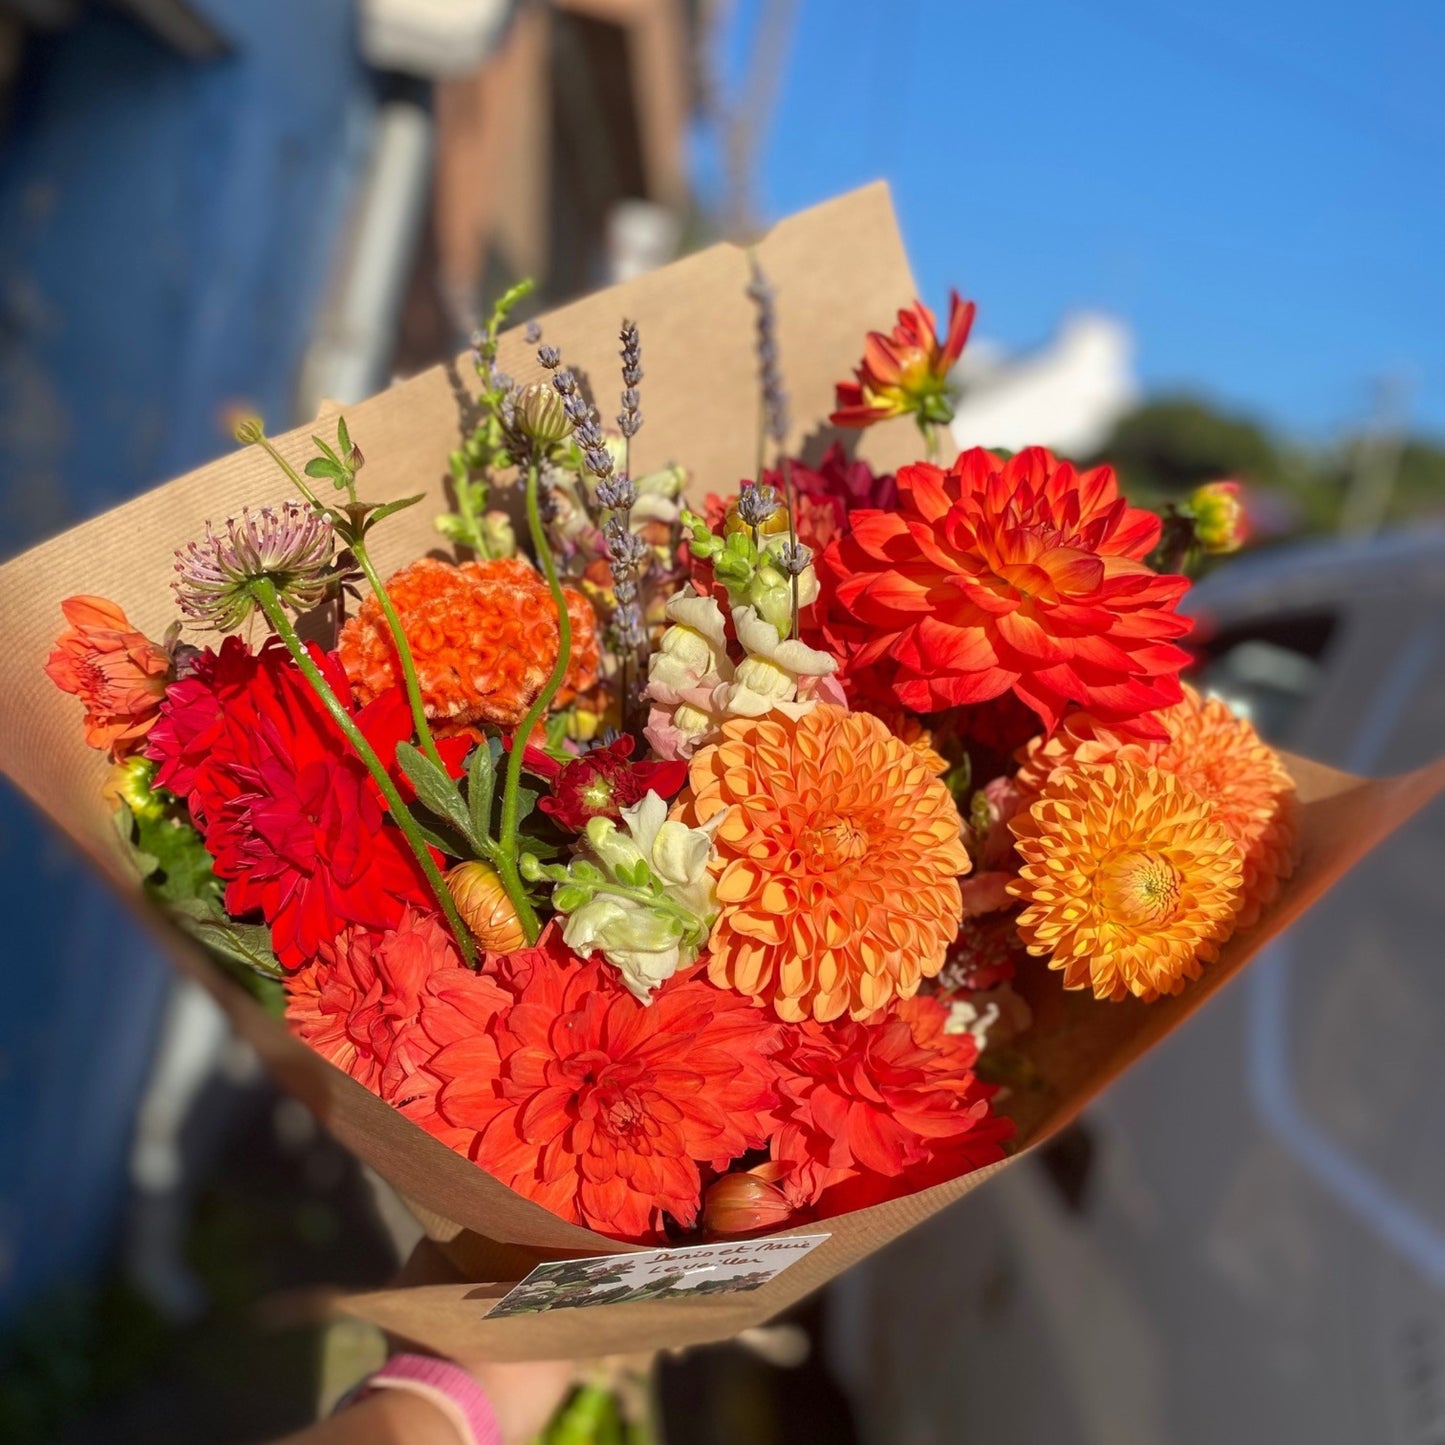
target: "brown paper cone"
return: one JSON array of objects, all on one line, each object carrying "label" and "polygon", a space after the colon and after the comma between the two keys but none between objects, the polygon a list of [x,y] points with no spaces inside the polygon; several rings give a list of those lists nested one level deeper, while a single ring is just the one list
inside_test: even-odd
[{"label": "brown paper cone", "polygon": [[[0,697],[0,768],[155,923],[175,963],[205,984],[275,1075],[344,1143],[415,1204],[434,1239],[414,1260],[410,1279],[451,1279],[356,1297],[349,1308],[402,1336],[443,1352],[511,1359],[595,1355],[716,1340],[762,1322],[983,1181],[1001,1165],[906,1198],[806,1227],[831,1232],[827,1242],[757,1292],[688,1302],[620,1304],[487,1321],[487,1305],[542,1258],[617,1252],[627,1247],[556,1218],[454,1154],[296,1040],[143,903],[100,796],[106,761],[84,745],[78,704],[52,687],[41,667],[62,625],[60,601],[79,592],[111,597],[148,634],[158,637],[175,614],[166,585],[174,550],[241,505],[282,500],[290,490],[265,456],[253,449],[230,455],[52,540],[0,569],[0,610],[13,651],[8,687]],[[753,470],[757,406],[746,256],[735,247],[720,246],[560,310],[544,321],[547,336],[604,400],[617,388],[616,332],[624,315],[639,322],[644,346],[646,424],[635,445],[638,470],[678,460],[694,471],[694,495],[732,488]],[[1180,997],[1153,1004],[1103,1004],[1058,990],[1051,976],[1027,1047],[1043,1085],[1011,1100],[1024,1150],[1061,1128],[1110,1079],[1178,1024],[1372,847],[1445,785],[1445,763],[1399,779],[1371,783],[1292,759],[1303,802],[1303,854],[1296,874],[1268,914]],[[886,324],[913,289],[885,186],[875,185],[780,223],[757,247],[761,262],[777,285],[783,363],[802,442],[831,407],[832,385],[858,356],[864,331]],[[365,493],[379,499],[425,490],[430,500],[381,527],[376,548],[383,572],[437,546],[430,517],[442,507],[447,453],[457,445],[471,391],[467,364],[429,371],[346,411],[350,432],[366,453]],[[907,421],[871,429],[860,440],[859,453],[886,469],[917,458],[918,434]],[[502,365],[523,379],[537,368],[515,332],[504,339]],[[310,427],[280,437],[280,450],[299,465],[308,454]]]}]

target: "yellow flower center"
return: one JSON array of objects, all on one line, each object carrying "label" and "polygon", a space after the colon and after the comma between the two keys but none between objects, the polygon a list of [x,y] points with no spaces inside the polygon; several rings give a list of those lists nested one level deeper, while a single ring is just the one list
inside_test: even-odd
[{"label": "yellow flower center", "polygon": [[1121,852],[1107,858],[1101,865],[1095,877],[1094,888],[1096,900],[1105,911],[1120,922],[1136,926],[1162,922],[1172,916],[1178,903],[1181,881],[1179,873],[1169,860],[1157,852]]}]

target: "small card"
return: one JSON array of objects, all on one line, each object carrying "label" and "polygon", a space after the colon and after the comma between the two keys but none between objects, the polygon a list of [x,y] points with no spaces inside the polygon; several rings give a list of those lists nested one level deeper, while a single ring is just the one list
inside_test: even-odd
[{"label": "small card", "polygon": [[829,1237],[826,1233],[670,1248],[551,1262],[539,1265],[491,1309],[488,1318],[633,1301],[670,1301],[754,1290],[769,1281]]}]

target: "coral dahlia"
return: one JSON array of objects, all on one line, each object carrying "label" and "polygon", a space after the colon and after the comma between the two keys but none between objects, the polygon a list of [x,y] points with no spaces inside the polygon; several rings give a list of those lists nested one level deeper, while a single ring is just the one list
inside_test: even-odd
[{"label": "coral dahlia", "polygon": [[1012,822],[1023,867],[1007,891],[1025,904],[1016,926],[1029,953],[1049,956],[1049,967],[1063,971],[1065,988],[1092,987],[1095,997],[1118,1000],[1131,993],[1145,1001],[1182,991],[1186,980],[1197,979],[1233,930],[1241,896],[1242,859],[1239,848],[1206,801],[1169,773],[1123,761],[1057,771],[1035,803]]},{"label": "coral dahlia", "polygon": [[935,998],[924,996],[895,1002],[883,1014],[862,1022],[842,1020],[824,1025],[809,1019],[789,1029],[778,1059],[779,1128],[772,1145],[773,1158],[785,1169],[778,1183],[793,1207],[814,1206],[824,1216],[867,1205],[964,1174],[1003,1157],[1003,1143],[1013,1131],[1010,1121],[992,1116],[989,1101],[994,1091],[976,1078],[977,1043],[968,1033],[946,1034],[949,1010]]},{"label": "coral dahlia", "polygon": [[155,723],[171,668],[170,652],[132,628],[122,608],[105,598],[74,595],[60,604],[69,628],[59,636],[44,671],[59,688],[80,698],[85,707],[85,741],[90,747],[107,750],[117,760],[136,749]]},{"label": "coral dahlia", "polygon": [[463,966],[453,938],[435,916],[407,908],[394,928],[379,932],[352,925],[322,946],[316,958],[285,979],[286,1017],[293,1033],[368,1089],[390,1100],[407,1100],[419,1091],[416,1076],[441,1046],[459,1035],[458,1020],[487,1019],[510,1004],[510,996],[490,978]]},{"label": "coral dahlia", "polygon": [[952,420],[954,398],[950,391],[949,374],[963,350],[977,310],[974,302],[964,302],[956,291],[951,292],[947,337],[940,338],[933,312],[920,301],[897,312],[897,324],[890,334],[869,332],[854,381],[838,383],[831,421],[837,426],[862,427],[896,416],[915,412],[921,424],[946,424]]},{"label": "coral dahlia", "polygon": [[1188,656],[1171,642],[1190,626],[1174,609],[1189,584],[1183,577],[1157,575],[1141,561],[1159,539],[1159,518],[1126,505],[1109,467],[1080,472],[1036,447],[1005,460],[979,448],[964,453],[948,471],[921,463],[898,472],[899,510],[854,512],[846,535],[832,542],[818,563],[826,606],[824,631],[850,688],[886,686],[900,705],[922,713],[985,702],[1011,691],[1052,729],[1071,703],[1148,735],[1159,735],[1148,713],[1179,699],[1178,671]]},{"label": "coral dahlia", "polygon": [[1036,739],[1021,751],[1016,782],[1030,801],[1059,769],[1124,760],[1168,772],[1210,804],[1212,815],[1241,848],[1243,856],[1242,897],[1235,927],[1250,927],[1293,869],[1299,804],[1293,781],[1277,754],[1260,737],[1249,720],[1235,716],[1221,698],[1203,698],[1195,689],[1185,684],[1181,701],[1157,715],[1169,737],[1159,742],[1141,741],[1115,730],[1088,712],[1070,713],[1052,737]]},{"label": "coral dahlia", "polygon": [[[456,728],[484,721],[509,729],[518,725],[540,690],[557,659],[556,613],[545,580],[525,561],[515,558],[454,564],[424,557],[395,573],[385,584],[412,651],[428,717]],[[401,680],[394,643],[378,600],[370,596],[342,631],[339,654],[361,702],[368,703]],[[556,704],[561,706],[595,682],[599,655],[594,611],[581,593],[564,589],[573,635],[569,668]]]},{"label": "coral dahlia", "polygon": [[864,1018],[898,997],[907,998],[940,969],[963,912],[958,878],[970,868],[956,805],[928,759],[872,716],[821,703],[796,720],[780,714],[728,722],[720,742],[696,753],[678,809],[685,821],[699,825],[728,810],[714,837],[720,911],[709,941],[712,981],[768,1003],[786,1020]]},{"label": "coral dahlia", "polygon": [[449,1141],[508,1186],[569,1221],[636,1242],[660,1240],[666,1216],[688,1228],[697,1218],[702,1186],[701,1163],[718,1169],[767,1141],[769,1113],[776,1103],[773,1056],[779,1044],[780,1026],[735,994],[712,987],[695,969],[677,974],[647,1007],[632,997],[600,959],[563,968],[531,966],[517,975],[514,1007],[492,1019],[488,1031],[460,1038],[437,1053],[427,1066],[441,1081],[431,1117],[417,1120]]}]

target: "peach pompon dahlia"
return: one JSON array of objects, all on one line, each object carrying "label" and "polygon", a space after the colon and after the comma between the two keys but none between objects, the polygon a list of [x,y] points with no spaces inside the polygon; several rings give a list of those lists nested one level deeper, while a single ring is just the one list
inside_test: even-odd
[{"label": "peach pompon dahlia", "polygon": [[1016,783],[1030,802],[1059,769],[1124,761],[1165,771],[1210,803],[1212,814],[1243,852],[1242,900],[1235,927],[1250,927],[1292,871],[1297,839],[1298,803],[1294,782],[1277,754],[1260,737],[1249,720],[1237,717],[1221,699],[1204,697],[1185,684],[1181,701],[1156,715],[1169,735],[1166,742],[1142,742],[1113,729],[1088,712],[1071,713],[1052,737],[1036,739],[1020,751]]},{"label": "peach pompon dahlia", "polygon": [[1030,810],[1017,816],[1012,825],[1023,866],[1008,891],[1026,905],[1016,921],[1019,935],[1030,953],[1047,956],[1051,968],[1063,971],[1065,988],[1091,987],[1096,998],[1119,1000],[1131,993],[1145,1001],[1180,992],[1187,980],[1197,979],[1233,930],[1241,895],[1241,852],[1206,800],[1166,772],[1122,761],[1057,771]]},{"label": "peach pompon dahlia", "polygon": [[1083,706],[1142,735],[1160,735],[1150,713],[1179,699],[1178,671],[1188,657],[1174,642],[1190,625],[1174,611],[1188,584],[1184,577],[1157,575],[1142,560],[1159,540],[1160,522],[1153,514],[1127,506],[1108,467],[1080,472],[1038,447],[1005,460],[979,448],[963,453],[948,471],[923,463],[898,472],[899,506],[892,510],[858,510],[818,559],[825,637],[851,697],[888,690],[898,706],[924,713],[983,703],[1011,693],[1052,729],[1070,706]]},{"label": "peach pompon dahlia", "polygon": [[822,703],[796,721],[780,714],[725,723],[721,742],[699,750],[690,764],[690,785],[674,810],[695,827],[728,810],[714,837],[720,911],[709,941],[711,980],[771,1005],[783,1020],[865,1018],[896,998],[908,998],[942,967],[948,946],[958,931],[962,909],[959,877],[970,869],[956,804],[926,758],[870,715]]},{"label": "peach pompon dahlia", "polygon": [[[428,717],[455,728],[481,722],[515,728],[543,686],[557,657],[556,615],[545,580],[526,562],[516,558],[454,564],[424,557],[395,573],[385,584],[414,656]],[[360,701],[366,704],[401,680],[394,644],[378,601],[370,596],[341,632],[340,656]],[[557,705],[562,706],[595,682],[599,655],[594,610],[580,592],[564,590],[573,633],[569,670]]]}]

